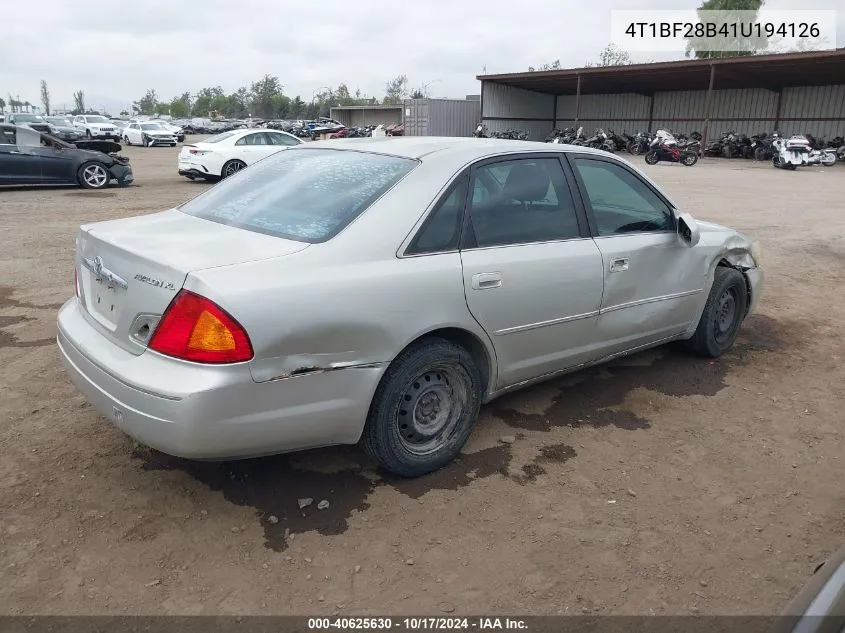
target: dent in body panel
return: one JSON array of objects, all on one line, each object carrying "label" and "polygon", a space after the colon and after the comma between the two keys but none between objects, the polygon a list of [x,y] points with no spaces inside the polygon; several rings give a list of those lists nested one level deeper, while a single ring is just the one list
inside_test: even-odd
[{"label": "dent in body panel", "polygon": [[[463,275],[458,253],[399,259],[391,252],[389,258],[361,261],[361,253],[343,253],[341,257],[325,248],[310,248],[293,256],[191,273],[186,287],[219,302],[249,333],[256,357],[249,363],[254,381],[264,382],[314,373],[366,367],[386,367],[408,344],[436,327],[456,327],[469,331],[488,345],[468,311],[463,290]],[[331,254],[334,262],[325,262]]]}]

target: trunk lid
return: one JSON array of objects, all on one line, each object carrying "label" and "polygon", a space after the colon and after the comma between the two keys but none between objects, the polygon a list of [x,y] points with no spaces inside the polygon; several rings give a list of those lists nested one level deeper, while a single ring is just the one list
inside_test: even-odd
[{"label": "trunk lid", "polygon": [[142,353],[161,315],[184,284],[187,275],[193,271],[285,256],[305,249],[308,244],[248,231],[186,215],[176,210],[166,212],[81,226],[77,240],[76,267],[81,296],[80,301],[87,319],[105,336],[124,349],[136,354]]}]

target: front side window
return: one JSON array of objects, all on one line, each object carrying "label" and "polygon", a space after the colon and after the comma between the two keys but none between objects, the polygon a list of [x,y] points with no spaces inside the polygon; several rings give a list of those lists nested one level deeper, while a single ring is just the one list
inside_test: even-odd
[{"label": "front side window", "polygon": [[38,131],[27,128],[21,128],[17,133],[17,138],[16,145],[19,147],[41,147],[41,135]]},{"label": "front side window", "polygon": [[586,190],[586,194],[595,219],[599,236],[608,236],[627,233],[673,231],[674,225],[671,209],[656,193],[634,174],[623,166],[605,161],[583,158],[575,158],[574,163]]},{"label": "front side window", "polygon": [[526,158],[483,165],[474,171],[469,208],[470,222],[476,245],[480,247],[532,243],[576,238],[580,236],[578,222],[572,197],[561,164],[557,158],[545,158],[531,159]]},{"label": "front side window", "polygon": [[182,212],[205,219],[245,229],[298,241],[314,243],[328,240],[340,231],[414,168],[419,163],[413,159],[346,150],[294,148],[281,151],[224,180],[214,187],[179,207]]}]

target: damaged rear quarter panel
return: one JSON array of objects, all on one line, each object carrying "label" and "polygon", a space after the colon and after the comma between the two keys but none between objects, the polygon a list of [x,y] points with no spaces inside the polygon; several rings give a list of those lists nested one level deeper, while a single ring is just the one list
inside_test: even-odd
[{"label": "damaged rear quarter panel", "polygon": [[[456,252],[423,257],[325,264],[317,248],[312,247],[294,256],[202,271],[191,275],[186,286],[216,301],[242,324],[249,334],[255,353],[250,369],[254,380],[259,383],[330,371],[385,368],[408,343],[435,327],[466,327],[475,325],[466,306],[460,257]],[[227,288],[225,295],[214,289]],[[486,335],[481,331],[474,331],[480,338]]]}]

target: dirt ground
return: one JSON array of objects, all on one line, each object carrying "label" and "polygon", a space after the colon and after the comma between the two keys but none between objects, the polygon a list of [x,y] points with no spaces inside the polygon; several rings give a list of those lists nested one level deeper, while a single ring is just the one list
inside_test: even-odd
[{"label": "dirt ground", "polygon": [[[63,373],[54,339],[56,310],[73,292],[72,252],[78,224],[162,210],[207,188],[176,175],[176,148],[129,148],[137,186],[96,192],[74,189],[0,190],[0,614],[687,614],[769,614],[779,612],[825,556],[845,543],[845,448],[843,422],[845,331],[842,263],[845,259],[845,165],[788,172],[746,161],[703,160],[695,168],[661,164],[647,169],[693,216],[734,226],[762,240],[767,280],[761,310],[747,320],[733,352],[713,363],[665,348],[509,396],[487,407],[461,461],[440,472],[412,482],[383,477],[352,447],[226,464],[194,463],[165,456],[136,445],[88,406]],[[301,512],[296,501],[304,496],[316,501]]]}]

